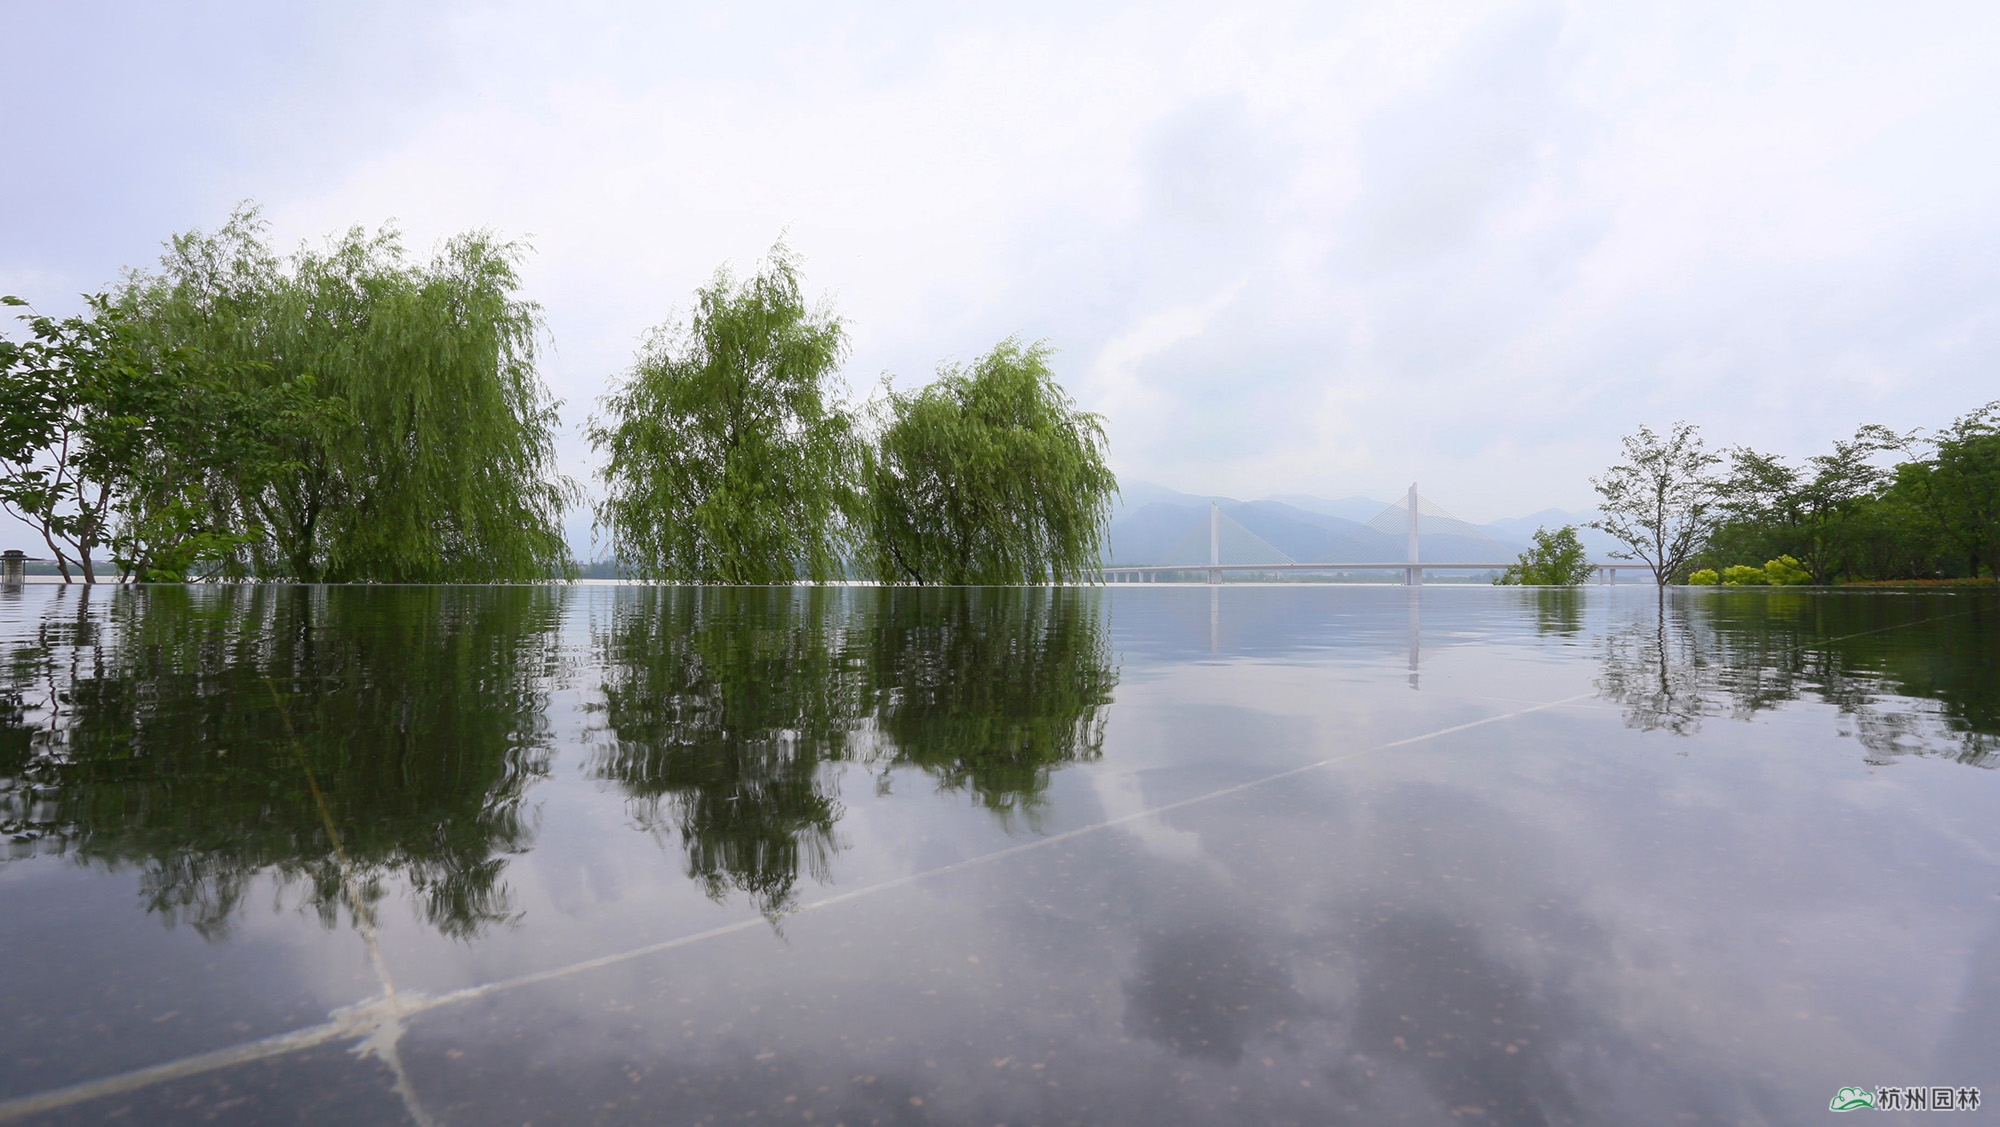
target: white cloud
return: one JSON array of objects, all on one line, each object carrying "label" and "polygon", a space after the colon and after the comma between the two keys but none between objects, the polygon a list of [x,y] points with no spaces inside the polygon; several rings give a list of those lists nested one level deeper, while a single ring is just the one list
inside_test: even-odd
[{"label": "white cloud", "polygon": [[[0,284],[102,284],[118,263],[143,261],[169,228],[215,224],[237,197],[261,198],[287,239],[400,216],[417,246],[469,225],[534,236],[530,281],[556,336],[547,374],[578,421],[639,339],[726,259],[747,266],[783,231],[854,327],[850,383],[864,391],[885,370],[908,382],[1014,332],[1058,345],[1060,370],[1086,407],[1105,411],[1120,472],[1202,491],[1392,494],[1415,476],[1440,503],[1475,519],[1590,502],[1587,481],[1636,423],[1695,419],[1716,439],[1808,453],[1865,421],[1935,425],[1991,396],[2000,303],[1996,221],[1999,9],[1973,4],[1910,7],[1490,5],[1015,5],[1000,9],[597,5],[369,9],[348,18],[230,28],[237,11],[187,17],[177,45],[221,37],[192,72],[143,36],[106,33],[87,85],[57,52],[15,78],[16,105],[76,104],[44,149],[64,165],[50,185],[7,188],[3,203],[35,225],[0,234]],[[78,52],[93,44],[83,15],[36,14],[34,30]],[[146,97],[153,133],[101,123]],[[236,65],[228,46],[279,51],[292,65]],[[589,455],[573,437],[563,456],[580,477]]]}]

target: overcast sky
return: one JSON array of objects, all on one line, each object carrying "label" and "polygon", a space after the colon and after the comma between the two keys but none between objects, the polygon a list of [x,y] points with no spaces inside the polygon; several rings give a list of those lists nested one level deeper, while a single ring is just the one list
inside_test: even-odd
[{"label": "overcast sky", "polygon": [[851,326],[851,388],[925,380],[941,359],[970,359],[1010,333],[1052,342],[1065,386],[1106,419],[1119,475],[1199,492],[1395,496],[1414,478],[1437,504],[1475,521],[1592,504],[1589,482],[1636,424],[1695,420],[1712,440],[1806,455],[1865,422],[1937,427],[2000,392],[2000,4],[1671,4],[944,5],[378,4],[0,3],[11,145],[0,187],[0,287],[55,313],[156,254],[168,232],[219,224],[239,199],[262,202],[281,246],[395,218],[420,252],[453,231],[485,226],[534,244],[525,277],[554,338],[544,373],[567,407],[563,462],[580,479],[593,464],[577,427],[641,338],[726,261],[747,269],[783,233]]}]

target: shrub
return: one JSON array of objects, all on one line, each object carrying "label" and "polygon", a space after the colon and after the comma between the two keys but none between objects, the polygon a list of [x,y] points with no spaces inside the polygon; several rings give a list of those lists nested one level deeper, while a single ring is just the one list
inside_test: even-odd
[{"label": "shrub", "polygon": [[1765,582],[1775,586],[1802,585],[1810,582],[1810,576],[1797,559],[1789,555],[1782,555],[1776,559],[1767,562],[1762,569]]},{"label": "shrub", "polygon": [[1716,585],[1720,583],[1720,577],[1714,569],[1704,568],[1692,572],[1688,577],[1687,582],[1691,585]]},{"label": "shrub", "polygon": [[1748,565],[1733,565],[1724,570],[1721,577],[1723,585],[1766,585],[1769,581],[1763,569]]}]

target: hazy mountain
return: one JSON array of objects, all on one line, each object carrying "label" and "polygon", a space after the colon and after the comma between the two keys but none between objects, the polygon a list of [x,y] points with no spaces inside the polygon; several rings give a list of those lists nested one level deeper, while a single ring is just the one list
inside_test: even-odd
[{"label": "hazy mountain", "polygon": [[1331,500],[1304,495],[1285,494],[1269,496],[1266,500],[1287,505],[1295,509],[1342,518],[1359,523],[1364,523],[1376,517],[1393,503],[1358,496],[1335,500]]},{"label": "hazy mountain", "polygon": [[1551,508],[1527,516],[1490,522],[1482,527],[1494,531],[1497,539],[1503,530],[1513,539],[1525,545],[1531,542],[1532,533],[1541,528],[1556,529],[1566,525],[1576,526],[1579,540],[1593,560],[1605,560],[1611,558],[1611,553],[1621,547],[1620,542],[1606,534],[1584,526],[1599,515],[1596,510],[1573,512]]},{"label": "hazy mountain", "polygon": [[[1202,496],[1144,482],[1124,483],[1119,504],[1114,508],[1108,556],[1112,563],[1131,565],[1182,563],[1198,565],[1206,560],[1209,503],[1218,503],[1223,513],[1276,549],[1297,562],[1396,562],[1406,557],[1406,538],[1400,531],[1386,532],[1365,525],[1391,506],[1389,502],[1360,497],[1332,500],[1302,495],[1280,495],[1249,502],[1218,496]],[[1436,562],[1484,562],[1511,559],[1529,547],[1535,529],[1576,525],[1580,538],[1593,559],[1606,559],[1618,545],[1606,535],[1581,526],[1596,513],[1552,509],[1475,526],[1502,549],[1471,536],[1437,531],[1422,533],[1420,557]],[[1230,545],[1229,556],[1249,549]]]}]

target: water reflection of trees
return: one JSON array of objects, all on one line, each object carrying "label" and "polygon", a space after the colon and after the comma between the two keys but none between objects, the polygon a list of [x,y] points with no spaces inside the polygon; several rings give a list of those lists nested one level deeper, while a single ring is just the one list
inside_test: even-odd
[{"label": "water reflection of trees", "polygon": [[1794,700],[1812,697],[1837,708],[1874,763],[1905,755],[1947,756],[1977,766],[2000,766],[2000,602],[1988,593],[1892,595],[1876,592],[1745,591],[1671,595],[1663,598],[1656,613],[1638,613],[1607,631],[1599,691],[1624,708],[1629,726],[1691,734],[1709,715],[1745,718]]},{"label": "water reflection of trees", "polygon": [[1101,752],[1106,712],[1116,682],[1105,628],[1094,592],[1065,589],[998,589],[976,592],[945,592],[893,589],[882,594],[871,669],[875,723],[894,765],[920,767],[946,788],[970,790],[988,809],[1011,811],[1035,804],[1045,792],[1052,767],[1096,758]]},{"label": "water reflection of trees", "polygon": [[823,880],[841,810],[833,765],[851,763],[884,775],[898,767],[918,767],[945,788],[967,790],[987,807],[1008,813],[1037,803],[1053,768],[1100,754],[1105,710],[1116,679],[1097,593],[1072,590],[638,589],[624,592],[595,640],[604,668],[604,738],[592,773],[624,790],[641,825],[679,838],[690,875],[716,897],[741,889],[768,915],[788,909],[802,871]]},{"label": "water reflection of trees", "polygon": [[[504,876],[507,856],[533,844],[525,788],[547,772],[553,748],[545,707],[561,666],[556,630],[568,593],[536,588],[328,588],[251,586],[59,592],[0,652],[0,858],[52,853],[111,868],[136,867],[150,909],[214,936],[224,933],[259,877],[272,877],[332,926],[345,904],[367,916],[399,889],[432,927],[464,937],[514,915]],[[741,889],[768,913],[785,909],[801,876],[823,877],[837,843],[839,765],[853,764],[886,780],[907,768],[1007,816],[1036,806],[1056,768],[1099,755],[1114,677],[1101,601],[1092,590],[621,589],[593,639],[604,668],[602,730],[589,770],[627,794],[637,821],[683,848],[689,873],[717,897]]]},{"label": "water reflection of trees", "polygon": [[789,903],[801,867],[820,877],[835,846],[838,797],[821,764],[848,759],[861,728],[868,679],[850,651],[844,591],[823,588],[641,588],[620,592],[609,623],[594,642],[603,663],[606,743],[594,760],[591,773],[624,789],[640,824],[657,833],[671,830],[686,847],[688,873],[716,897],[740,888],[769,911]]},{"label": "water reflection of trees", "polygon": [[1539,587],[1520,590],[1519,595],[1530,603],[1535,614],[1538,632],[1572,638],[1582,632],[1584,620],[1585,596],[1580,589],[1568,587]]},{"label": "water reflection of trees", "polygon": [[526,784],[545,772],[550,751],[545,708],[563,593],[535,588],[322,588],[261,586],[193,590],[165,587],[64,597],[7,656],[7,708],[0,711],[0,820],[10,854],[55,853],[114,868],[137,865],[150,909],[213,936],[225,931],[255,877],[272,873],[331,927],[341,910],[343,870],[327,825],[337,831],[359,902],[349,909],[371,913],[392,880],[406,884],[424,920],[450,935],[467,936],[513,915],[503,877],[506,855],[529,847],[533,829],[521,802]]},{"label": "water reflection of trees", "polygon": [[1656,615],[1611,630],[1606,637],[1603,669],[1597,685],[1601,694],[1623,705],[1628,726],[1649,731],[1660,729],[1685,736],[1699,729],[1703,717],[1711,711],[1714,692],[1708,658],[1702,647],[1702,634],[1690,621],[1684,603],[1662,599]]}]

